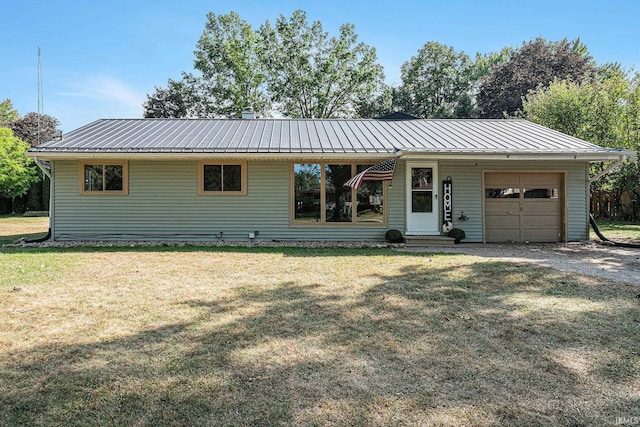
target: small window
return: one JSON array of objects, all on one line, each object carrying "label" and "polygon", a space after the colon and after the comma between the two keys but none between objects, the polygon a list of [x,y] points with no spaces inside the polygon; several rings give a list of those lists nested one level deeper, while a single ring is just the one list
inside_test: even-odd
[{"label": "small window", "polygon": [[246,162],[240,162],[218,163],[210,162],[200,162],[198,173],[198,194],[205,194],[230,195],[246,195]]},{"label": "small window", "polygon": [[485,197],[488,199],[494,199],[515,198],[520,198],[520,188],[486,188],[485,191]]},{"label": "small window", "polygon": [[82,162],[80,165],[80,194],[128,194],[128,164],[125,162]]},{"label": "small window", "polygon": [[558,199],[559,195],[559,191],[558,188],[524,188],[524,198],[545,199]]}]

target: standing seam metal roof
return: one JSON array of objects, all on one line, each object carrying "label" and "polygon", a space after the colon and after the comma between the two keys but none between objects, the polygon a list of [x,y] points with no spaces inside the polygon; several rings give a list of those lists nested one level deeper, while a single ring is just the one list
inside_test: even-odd
[{"label": "standing seam metal roof", "polygon": [[604,148],[524,120],[484,120],[478,119],[404,120],[286,119],[102,119],[66,134],[62,140],[51,141],[29,150],[36,153],[245,153],[325,154],[371,153],[380,154],[404,151],[419,153],[608,153],[619,150]]}]

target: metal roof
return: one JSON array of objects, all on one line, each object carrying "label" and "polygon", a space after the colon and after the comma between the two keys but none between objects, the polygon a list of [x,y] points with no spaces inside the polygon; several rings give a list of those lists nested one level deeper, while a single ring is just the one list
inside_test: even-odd
[{"label": "metal roof", "polygon": [[600,147],[590,143],[524,120],[517,119],[499,120],[469,119],[399,120],[299,119],[104,119],[96,121],[64,135],[63,139],[47,142],[29,150],[32,157],[75,157],[83,155],[184,154],[219,155],[226,154],[266,156],[291,155],[339,155],[343,154],[386,155],[395,153],[434,154],[571,154],[591,155],[595,158],[609,159],[622,154],[633,156],[634,152]]}]

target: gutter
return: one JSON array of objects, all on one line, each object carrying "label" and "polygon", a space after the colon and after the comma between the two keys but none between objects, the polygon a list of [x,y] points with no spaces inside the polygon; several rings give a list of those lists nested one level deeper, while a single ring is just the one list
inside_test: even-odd
[{"label": "gutter", "polygon": [[28,157],[33,157],[34,162],[51,181],[52,177],[50,170],[47,167],[38,157],[34,156],[30,156]]},{"label": "gutter", "polygon": [[27,152],[27,156],[35,159],[41,157],[49,160],[60,159],[86,160],[99,159],[158,160],[191,160],[224,159],[242,159],[262,161],[325,160],[338,160],[353,159],[372,160],[379,159],[383,160],[392,157],[407,159],[478,160],[509,160],[513,161],[542,160],[586,161],[590,162],[603,161],[623,161],[631,157],[635,157],[635,152],[629,150],[581,153],[577,152],[556,152],[552,153],[536,152],[484,152],[480,151],[452,152],[442,152],[414,151],[410,149],[401,149],[391,152],[333,152],[329,153],[307,152],[290,153],[256,152],[225,152],[221,153],[209,152],[179,152],[175,151],[141,152],[122,151],[110,152],[52,151],[33,151]]},{"label": "gutter", "polygon": [[40,243],[51,239],[52,233],[54,212],[53,208],[54,204],[54,183],[51,166],[48,168],[39,158],[34,156],[33,158],[34,162],[43,172],[50,180],[49,205],[49,226],[48,230],[47,235],[41,238],[29,240],[24,241],[27,243]]},{"label": "gutter", "polygon": [[165,152],[102,152],[98,153],[76,152],[68,152],[27,152],[27,157],[35,158],[39,156],[51,160],[78,160],[109,159],[114,160],[118,159],[137,160],[197,160],[220,159],[241,159],[265,161],[282,160],[280,161],[293,160],[306,160],[310,159],[321,160],[329,160],[338,159],[342,160],[351,158],[368,159],[378,159],[382,160],[399,155],[393,152],[375,153],[360,152],[356,153],[279,153],[207,153],[203,152],[199,153]]}]

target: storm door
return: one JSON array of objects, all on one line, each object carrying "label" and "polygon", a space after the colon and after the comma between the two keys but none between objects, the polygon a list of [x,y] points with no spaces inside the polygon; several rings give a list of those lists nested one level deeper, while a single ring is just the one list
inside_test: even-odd
[{"label": "storm door", "polygon": [[438,219],[439,214],[438,203],[437,163],[407,163],[407,202],[406,206],[407,214],[407,229],[406,234],[413,235],[420,235],[439,234]]}]

